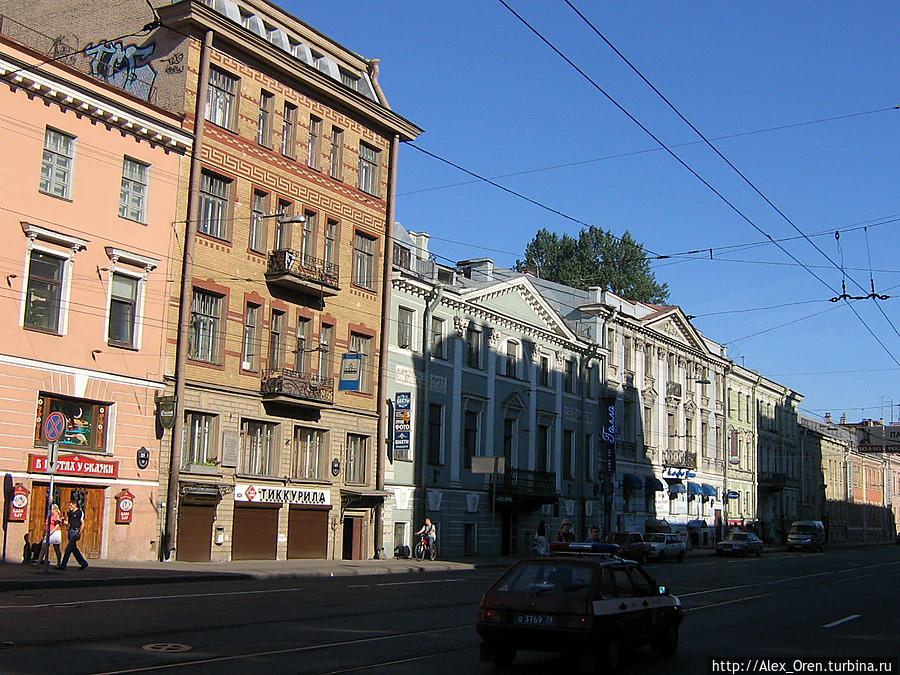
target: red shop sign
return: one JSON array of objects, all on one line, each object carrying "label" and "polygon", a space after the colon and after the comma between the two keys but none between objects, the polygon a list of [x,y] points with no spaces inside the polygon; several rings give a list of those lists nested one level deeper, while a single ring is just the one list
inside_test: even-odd
[{"label": "red shop sign", "polygon": [[27,509],[29,500],[28,498],[30,493],[28,489],[24,487],[21,483],[17,483],[14,488],[12,498],[9,505],[8,520],[20,522],[27,520]]},{"label": "red shop sign", "polygon": [[[116,478],[118,474],[118,461],[112,461],[74,455],[58,456],[56,474],[60,475],[111,478]],[[29,454],[29,472],[46,473],[47,469],[46,455]]]},{"label": "red shop sign", "polygon": [[117,524],[130,524],[132,520],[134,505],[135,495],[131,493],[127,489],[123,489],[116,497],[117,508],[116,521]]}]

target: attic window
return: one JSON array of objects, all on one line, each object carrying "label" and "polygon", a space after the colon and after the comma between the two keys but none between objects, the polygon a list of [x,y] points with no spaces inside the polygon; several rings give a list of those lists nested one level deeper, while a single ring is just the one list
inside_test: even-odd
[{"label": "attic window", "polygon": [[352,89],[358,91],[359,87],[360,78],[359,77],[343,68],[340,68],[340,72],[341,78],[342,83]]},{"label": "attic window", "polygon": [[411,254],[409,249],[400,245],[395,243],[394,245],[393,258],[393,263],[396,265],[405,269],[410,269],[411,261]]}]

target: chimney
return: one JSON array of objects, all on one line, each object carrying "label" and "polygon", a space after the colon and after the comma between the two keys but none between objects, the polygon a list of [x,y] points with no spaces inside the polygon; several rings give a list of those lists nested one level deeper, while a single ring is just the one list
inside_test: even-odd
[{"label": "chimney", "polygon": [[844,413],[843,412],[840,420],[840,424],[846,424],[846,414]]},{"label": "chimney", "polygon": [[477,258],[458,262],[457,267],[461,269],[465,277],[477,281],[492,281],[494,264],[492,259],[486,258]]},{"label": "chimney", "polygon": [[830,412],[826,412],[824,417],[825,421],[825,422],[830,424],[832,421],[832,416]]}]

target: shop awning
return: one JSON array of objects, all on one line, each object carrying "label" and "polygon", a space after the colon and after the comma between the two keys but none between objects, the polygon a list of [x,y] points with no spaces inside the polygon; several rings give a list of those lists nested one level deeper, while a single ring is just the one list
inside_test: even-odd
[{"label": "shop awning", "polygon": [[645,476],[645,490],[652,491],[664,491],[665,487],[661,481],[657,478],[653,476]]},{"label": "shop awning", "polygon": [[686,492],[686,489],[684,485],[680,483],[676,483],[668,485],[668,492],[672,494],[681,494]]},{"label": "shop awning", "polygon": [[689,528],[706,528],[707,524],[705,520],[701,519],[695,519],[687,522],[686,525]]},{"label": "shop awning", "polygon": [[701,485],[697,483],[688,481],[687,484],[687,493],[690,495],[702,495]]},{"label": "shop awning", "polygon": [[351,507],[358,508],[373,508],[381,504],[389,494],[388,492],[373,489],[361,488],[341,488],[341,497],[343,509]]},{"label": "shop awning", "polygon": [[716,498],[718,497],[717,488],[711,485],[707,484],[701,484],[701,494],[705,496]]},{"label": "shop awning", "polygon": [[623,473],[623,486],[628,489],[639,489],[643,488],[644,484],[644,479],[640,476],[634,474],[628,473]]}]

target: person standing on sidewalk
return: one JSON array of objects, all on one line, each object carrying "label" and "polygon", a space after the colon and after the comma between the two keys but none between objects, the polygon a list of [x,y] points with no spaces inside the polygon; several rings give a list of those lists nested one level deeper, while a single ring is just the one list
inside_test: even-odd
[{"label": "person standing on sidewalk", "polygon": [[83,512],[73,500],[68,503],[68,510],[66,522],[68,530],[68,542],[62,560],[56,569],[65,570],[70,556],[73,555],[78,562],[82,571],[88,567],[88,563],[79,550],[77,544],[82,535],[84,524],[84,516]]},{"label": "person standing on sidewalk", "polygon": [[33,564],[40,564],[49,558],[49,545],[52,544],[54,548],[58,565],[60,564],[62,556],[60,547],[61,543],[61,531],[63,519],[59,508],[57,504],[52,504],[51,511],[49,518],[49,527],[50,531],[49,538],[49,544],[46,538],[43,543],[39,557]]}]

